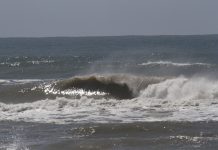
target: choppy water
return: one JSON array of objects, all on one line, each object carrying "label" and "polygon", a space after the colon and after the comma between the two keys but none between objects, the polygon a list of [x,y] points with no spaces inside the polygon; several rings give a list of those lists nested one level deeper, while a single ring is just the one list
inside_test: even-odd
[{"label": "choppy water", "polygon": [[203,36],[156,36],[152,37],[146,36],[106,37],[58,38],[0,38],[0,145],[0,149],[164,149],[216,149],[218,133],[217,123],[218,119],[218,58],[218,35],[207,35]]}]

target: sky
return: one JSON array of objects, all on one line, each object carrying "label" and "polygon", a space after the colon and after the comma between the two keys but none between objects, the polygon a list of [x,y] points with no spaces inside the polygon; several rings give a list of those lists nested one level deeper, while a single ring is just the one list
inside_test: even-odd
[{"label": "sky", "polygon": [[102,36],[125,35],[172,35],[207,34],[218,34],[218,0],[0,0],[0,37],[40,37],[63,36]]}]

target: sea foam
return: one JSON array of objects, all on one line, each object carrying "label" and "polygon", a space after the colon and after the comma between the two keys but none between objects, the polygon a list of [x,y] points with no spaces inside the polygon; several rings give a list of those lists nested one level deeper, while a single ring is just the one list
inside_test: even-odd
[{"label": "sea foam", "polygon": [[201,62],[197,63],[188,63],[190,62],[185,63],[181,63],[169,61],[150,61],[143,63],[137,65],[144,66],[157,66],[155,65],[164,66],[172,66],[183,67],[198,66],[204,66],[208,67],[213,66],[212,64],[204,63],[199,63]]},{"label": "sea foam", "polygon": [[55,99],[46,99],[28,103],[8,104],[0,103],[0,120],[7,120],[31,122],[66,124],[73,123],[86,123],[90,122],[107,123],[119,122],[164,121],[218,121],[218,81],[203,77],[195,77],[189,78],[181,76],[181,77],[167,79],[157,83],[149,84],[145,89],[141,89],[139,94],[137,97],[130,99],[120,100],[113,98],[104,98],[98,99],[82,96],[79,98],[56,97]]}]

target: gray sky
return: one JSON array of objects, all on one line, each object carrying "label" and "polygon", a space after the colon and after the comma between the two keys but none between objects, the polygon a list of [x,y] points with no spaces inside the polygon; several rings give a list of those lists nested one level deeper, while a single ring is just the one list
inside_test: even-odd
[{"label": "gray sky", "polygon": [[182,34],[218,34],[218,0],[0,0],[0,37],[27,36],[27,37],[42,36],[85,36],[108,35],[149,35]]}]

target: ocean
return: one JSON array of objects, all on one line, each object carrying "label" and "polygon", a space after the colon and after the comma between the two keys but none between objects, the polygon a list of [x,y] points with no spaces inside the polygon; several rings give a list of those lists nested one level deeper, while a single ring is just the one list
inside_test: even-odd
[{"label": "ocean", "polygon": [[59,37],[37,38],[0,38],[0,150],[103,150],[204,150],[213,150],[218,149],[218,35],[184,35],[176,36],[119,36],[97,37]]}]

